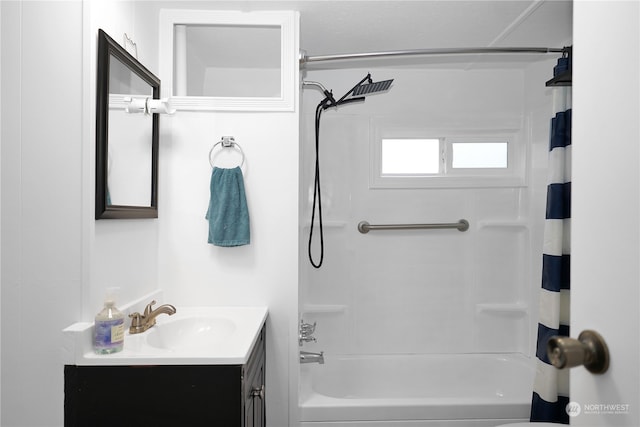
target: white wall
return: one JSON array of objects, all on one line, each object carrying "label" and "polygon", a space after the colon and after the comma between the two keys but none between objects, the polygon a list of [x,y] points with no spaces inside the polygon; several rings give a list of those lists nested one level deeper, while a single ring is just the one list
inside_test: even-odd
[{"label": "white wall", "polygon": [[[1,161],[0,164],[0,242],[2,242],[2,172]],[[2,150],[2,108],[0,105],[0,157]],[[0,293],[0,367],[1,365],[2,346],[1,344],[2,340],[1,339],[1,327],[2,323],[1,316],[1,290]],[[2,288],[2,246],[0,243],[0,291]],[[0,99],[2,99],[2,58],[0,54]],[[2,399],[1,386],[0,389],[0,422],[2,418],[1,405]],[[0,24],[2,21],[2,8],[0,8]],[[2,46],[2,34],[0,30],[0,46]],[[2,382],[2,373],[0,368],[0,385]]]},{"label": "white wall", "polygon": [[[317,343],[305,344],[305,349],[324,350],[329,356],[339,354],[518,352],[530,355],[533,349],[537,296],[542,240],[536,237],[542,231],[546,159],[538,151],[546,152],[551,100],[544,83],[552,73],[551,61],[542,61],[545,65],[533,65],[525,70],[507,67],[492,69],[372,69],[374,81],[396,78],[390,92],[368,98],[365,103],[341,107],[339,111],[329,110],[323,114],[320,135],[322,193],[325,224],[325,263],[319,271],[311,267],[305,255],[301,257],[301,311],[305,321],[317,321]],[[535,150],[535,159],[528,158],[528,186],[507,188],[390,190],[369,188],[368,176],[371,129],[382,121],[400,126],[430,129],[479,130],[514,129],[525,151]],[[317,90],[305,90],[301,224],[305,224],[300,243],[301,253],[306,254],[311,204],[313,168],[313,109],[322,96]],[[355,228],[360,220],[378,223],[456,222],[461,217],[472,223],[469,232],[443,231],[359,233]],[[306,79],[321,82],[339,97],[364,76],[367,70],[308,71]],[[496,304],[506,309],[522,308],[508,313],[489,309]],[[338,312],[321,312],[327,304]]]},{"label": "white wall", "polygon": [[[295,414],[297,396],[295,392],[296,374],[295,341],[297,312],[298,262],[298,144],[299,120],[297,104],[294,111],[281,113],[221,112],[198,112],[178,111],[174,116],[160,116],[159,179],[159,216],[158,220],[112,221],[87,221],[90,249],[91,297],[85,300],[92,306],[99,303],[102,289],[111,282],[122,283],[128,298],[139,297],[155,286],[164,289],[166,301],[179,306],[218,305],[266,305],[269,309],[267,328],[267,418],[269,426],[278,427],[288,425],[291,411]],[[204,218],[208,204],[211,167],[208,158],[209,150],[224,135],[233,135],[246,154],[244,176],[251,222],[251,245],[235,248],[219,248],[207,243],[208,224]],[[100,25],[116,39],[124,30],[137,41],[139,60],[162,80],[164,76],[158,74],[161,51],[158,42],[159,8],[180,8],[182,4],[169,2],[111,2],[110,10],[96,9],[91,12],[91,37]],[[288,63],[296,69],[293,81],[297,82],[297,38],[295,52],[289,52]],[[197,4],[198,7],[214,7],[214,4]],[[86,154],[85,161],[90,163],[91,152]]]},{"label": "white wall", "polygon": [[63,370],[60,361],[60,342],[62,328],[80,319],[82,271],[81,258],[82,177],[81,170],[82,124],[80,120],[82,108],[82,5],[78,2],[2,2],[2,128],[2,332],[2,426],[61,426],[63,409]]},{"label": "white wall", "polygon": [[94,206],[95,188],[91,184],[95,182],[95,114],[97,71],[97,40],[98,28],[102,29],[118,43],[123,44],[124,32],[138,43],[138,56],[142,64],[148,51],[157,48],[139,40],[138,35],[152,31],[153,27],[135,19],[135,1],[106,0],[98,2],[92,1],[83,1],[83,102],[85,106],[82,111],[83,135],[84,140],[93,142],[82,145],[82,179],[87,185],[83,186],[83,214],[82,219],[83,241],[83,308],[81,320],[90,321],[100,309],[108,287],[119,287],[118,301],[129,301],[143,296],[158,286],[158,221],[153,219],[129,220],[105,220],[95,221]]},{"label": "white wall", "polygon": [[[288,426],[288,417],[290,344],[295,341],[297,297],[297,233],[298,121],[296,113],[180,113],[163,120],[163,136],[160,149],[162,156],[160,172],[162,183],[160,192],[159,285],[165,292],[166,300],[178,306],[218,305],[266,305],[269,309],[267,328],[267,381],[269,393],[267,403],[267,418],[270,426]],[[245,185],[251,224],[251,244],[243,247],[223,248],[207,244],[208,224],[204,217],[208,206],[210,172],[208,152],[222,135],[233,135],[245,153]]]},{"label": "white wall", "polygon": [[[571,337],[577,337],[584,329],[593,329],[602,335],[608,346],[611,358],[609,370],[602,375],[593,375],[580,366],[571,370],[571,400],[581,406],[581,414],[571,418],[571,426],[640,426],[640,345],[638,339],[640,316],[638,312],[640,272],[640,174],[638,166],[640,162],[640,4],[636,1],[597,2],[577,1],[574,6],[575,38],[573,82],[573,115],[572,244]],[[629,405],[618,411],[599,410],[598,405]]]},{"label": "white wall", "polygon": [[[97,29],[102,28],[119,42],[124,31],[138,43],[139,59],[153,71],[158,70],[157,20],[138,10],[139,2],[2,2],[2,136],[1,177],[2,219],[2,425],[27,427],[63,425],[63,368],[59,358],[61,329],[79,320],[91,320],[101,304],[106,286],[121,286],[120,300],[127,302],[161,286],[176,305],[267,305],[270,309],[267,349],[268,413],[269,425],[280,426],[289,424],[290,399],[295,399],[296,376],[289,373],[295,340],[297,296],[298,112],[267,114],[184,114],[162,121],[159,220],[94,221],[95,129],[95,104]],[[210,146],[224,133],[235,134],[247,154],[246,184],[252,218],[252,244],[245,248],[219,250],[206,243],[206,210],[209,167],[206,158]]]}]

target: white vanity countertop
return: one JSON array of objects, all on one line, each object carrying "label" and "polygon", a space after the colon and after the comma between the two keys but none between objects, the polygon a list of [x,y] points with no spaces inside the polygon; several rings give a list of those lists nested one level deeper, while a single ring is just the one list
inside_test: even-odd
[{"label": "white vanity countertop", "polygon": [[226,307],[176,307],[176,314],[169,316],[163,313],[156,318],[157,324],[144,332],[131,335],[128,330],[130,320],[125,318],[126,331],[123,350],[116,353],[103,355],[94,353],[92,346],[93,322],[76,323],[64,330],[64,364],[93,366],[116,365],[238,365],[245,364],[266,320],[268,312],[267,307]]}]

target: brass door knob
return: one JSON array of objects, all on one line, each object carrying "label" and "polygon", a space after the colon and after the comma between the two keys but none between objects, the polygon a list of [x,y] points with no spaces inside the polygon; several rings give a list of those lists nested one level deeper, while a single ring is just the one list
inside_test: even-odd
[{"label": "brass door knob", "polygon": [[563,336],[554,336],[550,338],[547,344],[547,354],[552,365],[559,369],[569,368],[577,366],[584,365],[586,369],[595,374],[602,374],[608,370],[610,357],[608,348],[602,336],[593,330],[585,330],[575,339]]}]

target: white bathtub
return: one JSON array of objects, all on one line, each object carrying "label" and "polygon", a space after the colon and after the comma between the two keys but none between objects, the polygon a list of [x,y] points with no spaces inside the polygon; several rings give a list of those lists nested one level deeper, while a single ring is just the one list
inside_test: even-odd
[{"label": "white bathtub", "polygon": [[444,355],[355,356],[332,357],[328,353],[324,365],[314,364],[301,364],[300,413],[300,427],[352,427],[359,426],[392,427],[408,426],[415,427],[491,427],[512,422],[528,421],[529,416],[534,370],[533,360],[520,355],[478,354]]}]

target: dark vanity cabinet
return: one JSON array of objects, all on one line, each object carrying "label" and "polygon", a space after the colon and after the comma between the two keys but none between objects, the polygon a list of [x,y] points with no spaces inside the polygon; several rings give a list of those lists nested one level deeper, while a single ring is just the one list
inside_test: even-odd
[{"label": "dark vanity cabinet", "polygon": [[64,371],[65,378],[64,427],[92,427],[135,426],[148,425],[174,427],[204,426],[221,427],[265,427],[265,328],[263,327],[245,365],[174,365],[152,366],[84,366],[66,365]]}]

